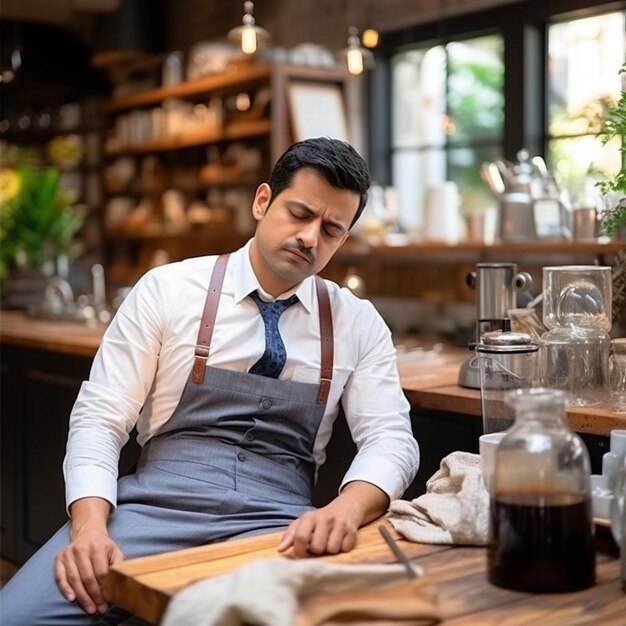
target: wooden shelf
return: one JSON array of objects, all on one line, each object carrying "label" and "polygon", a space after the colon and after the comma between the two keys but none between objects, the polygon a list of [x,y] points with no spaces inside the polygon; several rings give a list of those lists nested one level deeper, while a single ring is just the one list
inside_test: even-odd
[{"label": "wooden shelf", "polygon": [[408,258],[449,255],[456,253],[467,253],[487,257],[504,255],[513,258],[519,255],[548,255],[557,254],[580,255],[609,255],[616,254],[620,251],[626,249],[626,242],[620,241],[613,241],[607,242],[550,240],[519,243],[495,243],[490,245],[476,242],[463,242],[456,244],[450,244],[431,242],[412,243],[403,245],[371,245],[355,239],[348,241],[344,247],[337,253],[338,257],[347,256],[360,257],[373,256],[381,258]]},{"label": "wooden shelf", "polygon": [[[236,232],[226,224],[216,222],[181,230],[169,230],[162,228],[139,231],[109,231],[104,234],[105,239],[113,241],[130,241],[163,240],[171,239],[192,241],[193,240],[201,240],[210,243],[217,238],[221,239],[230,238],[237,241],[242,238],[245,240],[245,236]],[[249,236],[253,236],[251,232]]]},{"label": "wooden shelf", "polygon": [[[319,68],[250,62],[231,66],[222,74],[209,76],[171,86],[144,90],[111,100],[102,107],[108,118],[107,129],[113,137],[117,137],[116,118],[140,109],[146,110],[167,104],[167,100],[176,98],[194,102],[206,101],[212,97],[223,98],[242,92],[269,91],[268,99],[258,110],[226,117],[222,127],[209,129],[204,126],[193,132],[182,132],[175,136],[160,137],[132,145],[122,145],[114,140],[103,150],[108,163],[122,155],[159,155],[158,171],[146,172],[143,178],[139,175],[120,188],[116,185],[115,172],[105,172],[105,179],[110,175],[111,184],[105,191],[105,198],[120,194],[136,197],[141,194],[156,195],[168,189],[176,189],[189,195],[218,188],[250,191],[267,177],[271,166],[293,142],[290,120],[289,85],[292,80],[337,86],[340,90],[348,111],[357,111],[357,82],[342,68]],[[247,240],[250,235],[236,232],[233,224],[211,224],[174,231],[151,224],[131,232],[126,230],[106,232],[108,203],[103,212],[105,264],[110,278],[116,284],[130,284],[155,262],[156,251],[164,250],[171,260],[192,256],[230,251]],[[208,162],[231,162],[226,148],[233,142],[239,142],[259,153],[258,172],[235,176],[225,164],[224,176],[216,169],[204,169]],[[205,158],[202,151],[209,146],[217,147],[219,160]],[[224,206],[230,206],[234,200],[224,198]]]},{"label": "wooden shelf", "polygon": [[257,121],[233,124],[220,131],[212,130],[208,132],[196,133],[186,133],[162,139],[149,141],[139,144],[111,149],[105,149],[105,154],[110,157],[135,154],[144,154],[176,150],[208,144],[212,144],[229,141],[249,139],[269,134],[271,130],[271,122],[267,119],[255,120]]},{"label": "wooden shelf", "polygon": [[244,187],[256,188],[264,179],[264,175],[260,174],[253,176],[246,174],[239,177],[225,177],[218,180],[207,181],[199,180],[192,183],[178,183],[169,181],[150,185],[142,184],[138,182],[123,186],[116,186],[110,185],[105,188],[105,192],[109,195],[120,195],[139,196],[153,194],[160,194],[169,189],[175,189],[182,192],[187,193],[203,192],[213,188]]},{"label": "wooden shelf", "polygon": [[140,91],[127,96],[114,99],[105,104],[103,110],[107,113],[116,113],[124,110],[150,106],[172,98],[188,98],[207,93],[213,93],[238,88],[268,80],[272,74],[279,73],[286,77],[295,76],[305,79],[342,82],[346,77],[346,72],[341,68],[318,68],[303,66],[256,64],[252,65],[231,65],[231,70],[219,75],[212,75],[191,81],[187,81],[173,86],[163,87]]}]

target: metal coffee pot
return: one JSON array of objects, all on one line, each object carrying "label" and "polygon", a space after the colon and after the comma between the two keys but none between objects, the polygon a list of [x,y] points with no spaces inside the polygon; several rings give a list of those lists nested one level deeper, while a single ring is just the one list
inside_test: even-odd
[{"label": "metal coffee pot", "polygon": [[564,234],[566,219],[565,208],[560,198],[561,194],[552,174],[548,170],[541,156],[530,158],[528,150],[522,149],[517,154],[518,163],[513,163],[503,160],[497,160],[492,163],[484,163],[481,167],[480,174],[499,204],[497,233],[500,240],[507,242],[529,241],[544,237],[554,237]]}]

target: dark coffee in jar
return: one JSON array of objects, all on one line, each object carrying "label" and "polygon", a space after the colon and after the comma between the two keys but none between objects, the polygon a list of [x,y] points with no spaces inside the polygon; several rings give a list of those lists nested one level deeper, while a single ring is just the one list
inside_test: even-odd
[{"label": "dark coffee in jar", "polygon": [[590,500],[581,494],[542,493],[524,490],[510,493],[496,493],[491,503],[488,554],[488,578],[493,584],[510,589],[531,592],[565,592],[588,588],[595,583],[595,561]]}]

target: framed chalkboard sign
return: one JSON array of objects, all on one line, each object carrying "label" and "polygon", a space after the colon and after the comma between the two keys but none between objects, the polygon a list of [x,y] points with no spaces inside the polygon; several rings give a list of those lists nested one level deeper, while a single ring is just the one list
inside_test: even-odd
[{"label": "framed chalkboard sign", "polygon": [[289,84],[288,91],[292,127],[295,141],[299,141],[313,137],[326,136],[350,142],[344,102],[341,86],[322,83],[293,81]]}]

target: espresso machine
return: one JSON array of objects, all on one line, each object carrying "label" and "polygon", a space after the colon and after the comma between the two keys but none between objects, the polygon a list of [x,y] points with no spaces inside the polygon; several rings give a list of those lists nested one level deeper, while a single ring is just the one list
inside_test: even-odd
[{"label": "espresso machine", "polygon": [[[498,263],[476,263],[476,270],[467,274],[466,279],[468,286],[477,292],[477,316],[475,341],[480,342],[483,333],[499,330],[504,330],[507,326],[508,310],[516,308],[517,293],[528,291],[532,285],[532,278],[527,272],[518,272],[516,263],[502,262]],[[462,365],[459,374],[458,383],[461,387],[480,389],[480,373],[477,359],[473,353]]]}]

